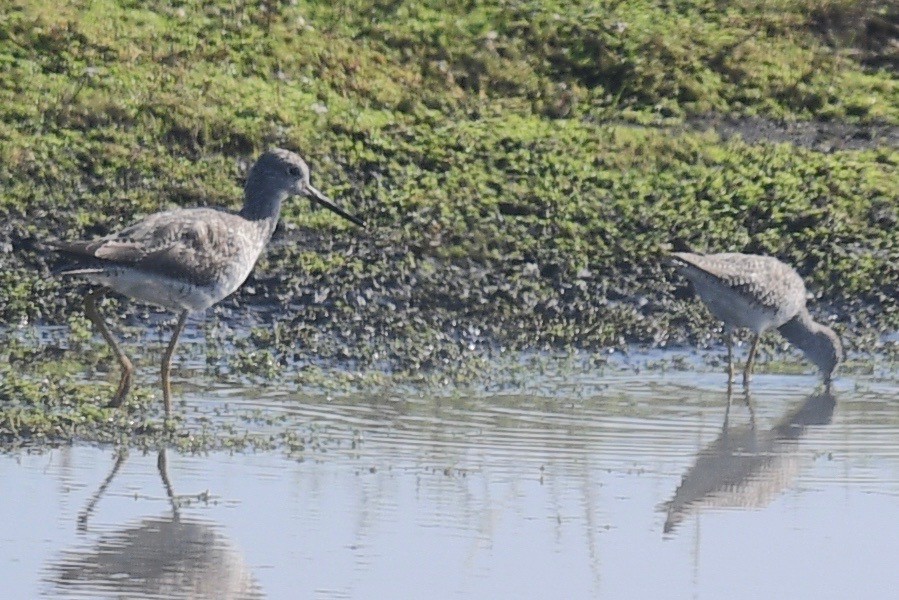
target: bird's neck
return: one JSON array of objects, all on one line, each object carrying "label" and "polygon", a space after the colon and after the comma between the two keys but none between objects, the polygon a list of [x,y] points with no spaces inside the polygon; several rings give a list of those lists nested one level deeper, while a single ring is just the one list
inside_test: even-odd
[{"label": "bird's neck", "polygon": [[284,190],[274,186],[266,179],[251,172],[250,177],[246,183],[245,190],[244,204],[239,214],[244,218],[251,221],[261,221],[270,220],[276,223],[279,217],[282,204],[288,195]]},{"label": "bird's neck", "polygon": [[807,308],[803,307],[796,316],[786,323],[778,328],[781,334],[792,344],[801,350],[807,358],[820,367],[826,362],[826,358],[832,349],[827,336],[821,335],[826,328],[813,320]]},{"label": "bird's neck", "polygon": [[261,242],[262,246],[266,245],[272,237],[277,227],[278,221],[278,216],[276,216],[267,218],[253,219],[249,221],[256,227],[258,234],[258,240]]}]

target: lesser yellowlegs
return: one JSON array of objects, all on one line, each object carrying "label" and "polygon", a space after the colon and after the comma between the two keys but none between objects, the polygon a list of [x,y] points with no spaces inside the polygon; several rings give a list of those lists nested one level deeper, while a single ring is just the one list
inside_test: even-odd
[{"label": "lesser yellowlegs", "polygon": [[[152,214],[121,231],[96,240],[52,242],[50,246],[74,261],[74,265],[61,273],[78,276],[137,300],[179,312],[178,322],[162,359],[161,376],[166,417],[171,416],[171,392],[169,376],[172,355],[190,312],[204,310],[234,292],[247,278],[276,227],[282,203],[287,197],[297,195],[306,196],[356,224],[362,226],[362,221],[342,210],[311,184],[309,168],[301,157],[287,150],[275,149],[263,154],[251,169],[246,182],[243,208],[238,214],[207,208],[180,209]],[[85,298],[85,314],[93,322],[113,351],[121,367],[122,373],[117,390],[110,404],[118,407],[132,386],[133,366],[114,338],[97,309],[96,299],[104,292],[100,289],[89,292]]]},{"label": "lesser yellowlegs", "polygon": [[[794,481],[802,461],[797,443],[810,427],[830,424],[837,399],[828,391],[814,394],[806,399],[800,407],[787,413],[771,429],[760,429],[752,419],[748,424],[731,425],[728,420],[730,404],[730,391],[728,391],[728,410],[725,414],[723,427],[717,439],[700,451],[693,465],[682,477],[673,497],[661,507],[668,513],[662,532],[671,533],[687,514],[703,511],[704,507],[761,508],[766,506]],[[747,391],[747,403],[751,403]]]},{"label": "lesser yellowlegs", "polygon": [[834,370],[843,357],[841,342],[832,329],[813,320],[806,307],[806,289],[802,279],[793,268],[773,257],[735,253],[699,254],[680,252],[671,254],[671,260],[677,269],[692,282],[699,296],[716,317],[724,321],[728,340],[728,371],[731,380],[734,374],[732,329],[737,328],[749,328],[754,334],[743,376],[744,386],[750,381],[760,335],[768,329],[777,328],[786,339],[803,351],[806,357],[818,367],[826,384],[830,383]]}]

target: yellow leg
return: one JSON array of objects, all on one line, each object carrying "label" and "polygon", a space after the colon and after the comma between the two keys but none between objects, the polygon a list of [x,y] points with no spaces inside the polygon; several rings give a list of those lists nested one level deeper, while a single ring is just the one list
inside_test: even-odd
[{"label": "yellow leg", "polygon": [[176,496],[167,471],[167,465],[166,448],[161,448],[158,453],[157,462],[157,467],[171,505],[173,513],[173,520],[177,521],[180,520],[180,515],[177,497]]},{"label": "yellow leg", "polygon": [[134,370],[133,365],[124,353],[107,327],[104,320],[97,307],[97,299],[104,293],[102,288],[90,292],[85,296],[84,303],[85,316],[94,324],[112,350],[120,366],[122,371],[117,391],[109,403],[110,408],[120,406],[132,387]]},{"label": "yellow leg", "polygon": [[161,377],[162,383],[165,414],[166,419],[170,419],[172,410],[170,375],[171,362],[174,351],[177,345],[178,339],[185,326],[188,314],[188,310],[184,310],[180,315],[167,348],[163,357],[161,369]]},{"label": "yellow leg", "polygon": [[78,516],[78,531],[87,531],[88,520],[95,509],[97,504],[116,475],[127,458],[128,454],[127,449],[121,449],[117,452],[115,462],[111,470],[100,486],[91,497],[87,504]]},{"label": "yellow leg", "polygon": [[725,414],[724,418],[723,431],[726,436],[728,428],[729,418],[729,414],[731,409],[732,401],[732,396],[733,388],[732,383],[729,379],[727,386],[727,401]]},{"label": "yellow leg", "polygon": [[760,338],[760,334],[756,334],[753,338],[743,376],[743,383],[744,387],[748,387],[754,368],[754,363]]},{"label": "yellow leg", "polygon": [[744,388],[744,400],[748,409],[750,417],[750,424],[752,429],[756,428],[754,403],[750,392],[748,388]]},{"label": "yellow leg", "polygon": [[728,386],[733,381],[734,377],[733,349],[733,334],[731,330],[728,330],[727,348],[728,350],[727,356],[728,362]]}]

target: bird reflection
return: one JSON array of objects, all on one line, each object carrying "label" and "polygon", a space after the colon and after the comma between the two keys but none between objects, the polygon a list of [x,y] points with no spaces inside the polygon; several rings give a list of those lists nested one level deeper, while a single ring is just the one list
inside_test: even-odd
[{"label": "bird reflection", "polygon": [[689,514],[707,507],[756,508],[765,506],[787,487],[799,472],[800,457],[796,451],[797,443],[809,425],[824,425],[830,423],[836,402],[829,390],[809,396],[799,408],[785,414],[770,430],[760,431],[756,428],[751,397],[746,392],[745,399],[750,409],[750,424],[731,427],[729,423],[732,390],[728,388],[728,403],[721,435],[698,454],[694,464],[683,477],[671,500],[661,507],[667,514],[663,532],[670,533]]},{"label": "bird reflection", "polygon": [[[49,568],[50,579],[55,589],[53,595],[86,595],[97,598],[155,598],[200,600],[205,599],[256,599],[264,596],[239,552],[211,522],[181,518],[178,498],[174,493],[168,474],[165,450],[159,450],[157,466],[171,506],[171,516],[148,517],[133,525],[103,534],[90,548],[66,551],[60,559]],[[120,453],[108,476],[91,498],[78,518],[78,531],[86,532],[91,517],[105,492],[125,461],[127,454]]]}]

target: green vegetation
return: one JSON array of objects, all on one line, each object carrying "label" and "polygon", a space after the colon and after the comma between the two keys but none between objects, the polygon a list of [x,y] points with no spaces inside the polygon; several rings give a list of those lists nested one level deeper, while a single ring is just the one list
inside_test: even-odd
[{"label": "green vegetation", "polygon": [[[531,0],[390,2],[145,2],[97,0],[47,3],[22,0],[0,10],[0,323],[66,323],[78,310],[78,284],[49,278],[47,259],[35,250],[40,238],[99,236],[165,206],[237,206],[244,169],[263,148],[279,145],[300,150],[313,165],[315,183],[370,223],[363,233],[301,203],[287,206],[281,240],[261,262],[245,288],[216,311],[234,325],[247,315],[247,304],[270,312],[264,326],[274,333],[239,340],[228,368],[262,377],[279,377],[322,361],[413,375],[432,369],[479,370],[471,351],[489,346],[602,348],[634,342],[651,345],[702,339],[714,325],[659,260],[670,247],[770,253],[795,264],[816,296],[814,311],[833,316],[851,346],[899,323],[899,207],[899,86],[896,36],[899,3],[801,0],[648,2]],[[96,391],[73,379],[86,365],[51,378],[3,366],[0,402],[22,397],[52,404],[54,419],[113,418],[81,404],[63,406],[66,395],[94,399]],[[749,143],[690,125],[713,114],[737,121],[748,135],[758,123],[810,121],[824,144],[791,143],[789,128],[774,142]]]},{"label": "green vegetation", "polygon": [[[111,440],[115,433],[135,429],[135,414],[104,408],[109,395],[102,386],[84,380],[86,366],[83,359],[75,360],[59,346],[36,345],[7,335],[0,357],[0,443],[4,446],[18,442],[69,439],[88,437]],[[138,393],[129,402],[129,411],[146,399],[146,393]]]}]

